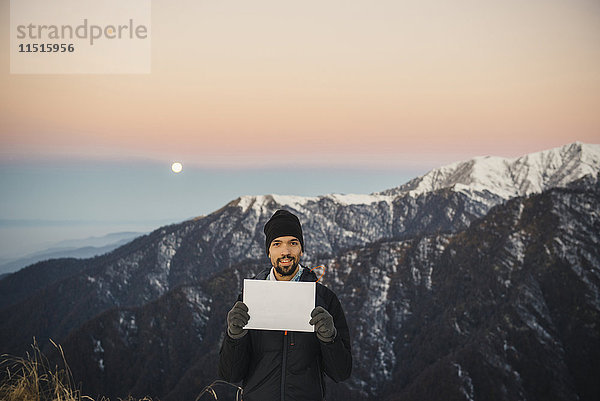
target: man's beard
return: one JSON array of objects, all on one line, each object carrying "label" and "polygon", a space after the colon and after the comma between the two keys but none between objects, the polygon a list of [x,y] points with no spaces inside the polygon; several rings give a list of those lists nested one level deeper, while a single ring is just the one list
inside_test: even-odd
[{"label": "man's beard", "polygon": [[[289,276],[295,273],[296,269],[297,268],[299,264],[299,260],[290,256],[289,257],[283,258],[278,258],[276,262],[274,267],[277,272],[278,273],[282,276]],[[283,259],[292,259],[293,263],[288,267],[284,267],[280,266],[280,260]]]}]

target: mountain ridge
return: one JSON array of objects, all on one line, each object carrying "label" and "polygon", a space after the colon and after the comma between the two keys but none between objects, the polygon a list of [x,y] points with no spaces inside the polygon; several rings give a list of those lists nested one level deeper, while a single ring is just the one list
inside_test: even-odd
[{"label": "mountain ridge", "polygon": [[[115,233],[102,237],[93,237],[81,240],[74,240],[62,241],[53,246],[37,252],[31,253],[15,259],[10,259],[0,264],[0,273],[8,274],[41,261],[53,259],[66,258],[73,258],[84,259],[105,254],[132,241],[132,240],[144,234],[138,233]],[[103,245],[82,245],[90,240],[102,243],[102,239],[110,239],[112,238],[120,238]],[[83,246],[77,246],[78,243]]]},{"label": "mountain ridge", "polygon": [[438,189],[455,187],[458,191],[464,189],[482,192],[487,191],[501,196],[505,199],[517,196],[524,196],[554,187],[562,187],[571,182],[590,174],[595,175],[600,168],[600,145],[575,142],[560,147],[533,153],[514,158],[506,158],[494,156],[482,156],[450,164],[433,170],[398,187],[375,193],[381,195],[396,195],[402,193],[418,194]]}]

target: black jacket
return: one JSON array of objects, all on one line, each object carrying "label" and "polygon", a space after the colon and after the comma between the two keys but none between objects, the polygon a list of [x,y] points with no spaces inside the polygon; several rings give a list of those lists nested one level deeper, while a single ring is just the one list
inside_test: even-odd
[{"label": "black jacket", "polygon": [[[332,343],[324,343],[319,340],[314,332],[289,332],[266,330],[249,330],[247,335],[235,341],[226,334],[220,349],[219,376],[230,382],[242,381],[244,401],[319,401],[324,399],[325,392],[324,373],[336,382],[347,379],[351,375],[352,362],[349,332],[344,313],[335,293],[317,282],[316,293],[316,305],[324,307],[333,317],[337,335]],[[316,275],[305,268],[300,281],[316,281]],[[265,279],[271,270],[267,269],[257,275],[255,279]]]}]

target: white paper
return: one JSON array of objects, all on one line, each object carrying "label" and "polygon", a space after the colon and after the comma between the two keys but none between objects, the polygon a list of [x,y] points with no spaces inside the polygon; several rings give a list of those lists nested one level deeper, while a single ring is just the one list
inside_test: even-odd
[{"label": "white paper", "polygon": [[249,323],[243,328],[248,329],[279,330],[314,332],[314,326],[310,325],[311,313],[315,306],[316,282],[300,282],[244,279],[243,302],[248,306],[250,318]]}]

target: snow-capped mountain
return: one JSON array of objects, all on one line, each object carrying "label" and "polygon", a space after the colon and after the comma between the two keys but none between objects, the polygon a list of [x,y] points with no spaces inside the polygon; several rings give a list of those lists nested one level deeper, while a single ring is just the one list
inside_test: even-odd
[{"label": "snow-capped mountain", "polygon": [[[483,301],[492,302],[485,307],[495,312],[504,298],[501,288],[515,288],[511,301],[533,298],[528,309],[547,302],[534,287],[521,288],[518,283],[532,274],[543,274],[538,262],[550,267],[561,263],[581,278],[571,282],[588,296],[597,299],[598,256],[597,219],[600,145],[574,144],[513,159],[478,158],[437,169],[398,188],[373,194],[306,197],[278,195],[242,196],[209,215],[159,229],[105,255],[87,260],[62,259],[38,263],[0,280],[0,353],[20,354],[28,349],[32,337],[54,339],[76,355],[81,381],[93,391],[113,397],[123,396],[134,390],[142,396],[145,387],[161,400],[178,399],[211,382],[223,324],[223,319],[242,282],[267,263],[262,226],[277,208],[285,208],[297,213],[303,224],[306,245],[305,264],[324,263],[331,268],[324,281],[335,289],[347,310],[356,311],[349,321],[355,334],[356,368],[352,381],[332,387],[329,400],[394,399],[391,394],[401,392],[411,399],[424,399],[418,390],[432,384],[426,369],[438,369],[455,376],[453,391],[485,396],[485,390],[498,388],[476,379],[474,371],[484,369],[467,356],[448,357],[447,348],[473,339],[467,334],[484,330],[491,321],[480,310]],[[174,373],[159,388],[152,384],[159,380],[143,367],[164,363],[167,357]],[[569,208],[563,215],[586,228],[578,233],[556,224],[557,212],[566,204]],[[505,331],[538,330],[526,311],[515,311],[527,325],[510,324]],[[549,293],[567,296],[553,272],[542,285]],[[525,384],[513,383],[509,394],[528,394],[535,399],[536,392]],[[441,329],[451,316],[458,327],[456,337]],[[566,311],[543,318],[558,326],[563,323]],[[452,343],[442,344],[431,333],[443,332]],[[472,306],[470,286],[479,288]],[[527,346],[520,359],[535,356]],[[450,358],[443,367],[434,364],[441,357]],[[508,199],[539,192],[539,197]],[[191,343],[199,352],[182,352]],[[551,254],[541,262],[532,256]],[[195,339],[180,338],[182,332]],[[561,362],[569,370],[572,362]],[[519,374],[530,370],[514,369]]]},{"label": "snow-capped mountain", "polygon": [[552,188],[563,187],[586,176],[596,176],[600,171],[600,145],[576,142],[562,147],[530,154],[514,159],[488,156],[478,157],[438,168],[399,187],[372,194],[331,194],[315,197],[288,196],[282,195],[242,196],[227,205],[239,207],[244,215],[260,216],[258,220],[265,221],[276,208],[287,208],[293,210],[306,221],[309,240],[322,246],[319,253],[327,253],[351,246],[361,245],[382,238],[398,238],[418,232],[425,233],[463,229],[475,218],[483,217],[491,208],[513,197],[525,196]]},{"label": "snow-capped mountain", "polygon": [[449,188],[458,191],[489,193],[505,199],[539,193],[547,189],[557,187],[564,187],[569,183],[588,175],[596,175],[600,169],[600,145],[576,142],[565,146],[544,151],[533,153],[516,158],[505,158],[490,156],[478,157],[465,161],[455,163],[435,169],[399,187],[380,192],[379,195],[421,194],[445,188]]}]

